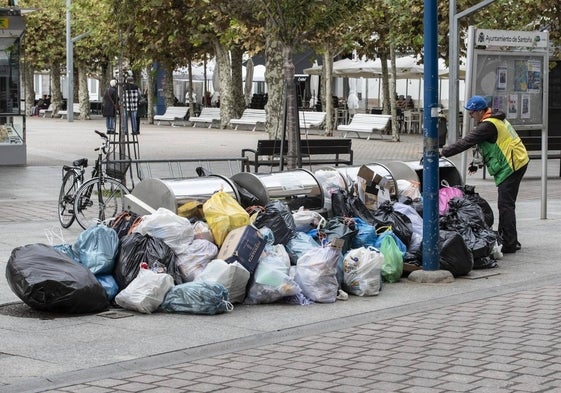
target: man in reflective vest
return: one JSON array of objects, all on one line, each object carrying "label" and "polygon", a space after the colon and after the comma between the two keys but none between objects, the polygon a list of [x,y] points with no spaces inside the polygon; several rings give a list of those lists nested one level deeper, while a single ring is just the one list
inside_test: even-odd
[{"label": "man in reflective vest", "polygon": [[[477,126],[464,137],[453,144],[442,148],[441,155],[447,157],[455,155],[477,145],[488,171],[493,177],[498,190],[498,199],[497,203],[499,215],[498,233],[502,239],[502,253],[513,253],[521,248],[517,235],[515,206],[520,183],[527,169],[529,158],[524,144],[512,126],[505,118],[505,114],[499,110],[491,111],[484,97],[478,96],[473,96],[468,101],[465,107],[470,117],[474,119]],[[470,167],[470,173],[477,169],[477,167]]]}]

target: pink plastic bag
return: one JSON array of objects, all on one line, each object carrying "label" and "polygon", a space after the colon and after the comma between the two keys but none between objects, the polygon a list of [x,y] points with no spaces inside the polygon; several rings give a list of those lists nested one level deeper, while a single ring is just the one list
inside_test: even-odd
[{"label": "pink plastic bag", "polygon": [[439,189],[439,215],[444,216],[447,212],[449,208],[448,203],[452,198],[457,197],[463,197],[463,193],[461,189],[454,187],[450,187],[447,182],[443,181],[442,184],[444,186]]}]

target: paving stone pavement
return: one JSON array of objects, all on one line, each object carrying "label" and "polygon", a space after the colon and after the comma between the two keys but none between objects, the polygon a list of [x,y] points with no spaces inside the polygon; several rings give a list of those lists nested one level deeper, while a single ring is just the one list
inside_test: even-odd
[{"label": "paving stone pavement", "polygon": [[[105,319],[98,316],[53,316],[31,312],[8,291],[3,276],[0,284],[0,392],[376,392],[561,392],[561,285],[557,274],[561,215],[561,180],[553,176],[548,182],[548,220],[541,220],[539,163],[533,163],[518,197],[519,229],[524,238],[522,251],[499,260],[499,268],[475,272],[469,277],[456,279],[453,284],[416,284],[404,278],[397,284],[386,284],[378,296],[370,298],[351,297],[349,301],[305,306],[276,305],[236,306],[232,313],[211,317],[123,313]],[[0,168],[1,179],[10,186],[0,190],[0,267],[3,271],[11,249],[28,241],[41,241],[45,230],[56,225],[56,200],[60,178],[60,165],[78,154],[87,155],[95,143],[88,128],[101,127],[101,120],[70,124],[54,119],[28,119],[29,167]],[[187,151],[198,156],[235,155],[244,147],[253,146],[263,134],[249,132],[144,126],[141,131],[143,157],[176,156]],[[404,135],[401,142],[352,140],[357,164],[391,160],[418,160],[423,140],[417,135]],[[495,209],[496,196],[493,182],[478,175],[468,179]],[[559,161],[551,160],[549,173],[557,174]],[[70,238],[80,232],[76,227],[63,233]],[[18,310],[19,315],[1,312],[10,308]],[[58,136],[65,141],[65,147],[56,142]]]},{"label": "paving stone pavement", "polygon": [[156,364],[148,370],[127,371],[108,377],[62,387],[44,392],[327,392],[478,392],[561,392],[561,327],[558,322],[561,318],[561,286],[549,285],[541,288],[514,292],[508,294],[396,317],[384,318],[368,323],[306,336],[205,356],[186,357],[185,361],[162,367]]}]

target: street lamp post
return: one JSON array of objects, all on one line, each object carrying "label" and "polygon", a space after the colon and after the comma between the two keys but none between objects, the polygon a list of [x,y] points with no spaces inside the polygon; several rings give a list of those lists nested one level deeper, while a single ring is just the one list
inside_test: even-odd
[{"label": "street lamp post", "polygon": [[67,79],[67,118],[68,122],[73,122],[73,92],[74,88],[73,77],[73,41],[71,35],[71,0],[66,0],[66,61],[67,73],[66,72]]}]

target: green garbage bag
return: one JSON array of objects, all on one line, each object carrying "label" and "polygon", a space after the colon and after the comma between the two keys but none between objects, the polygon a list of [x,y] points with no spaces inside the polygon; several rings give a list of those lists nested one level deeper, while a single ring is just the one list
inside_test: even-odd
[{"label": "green garbage bag", "polygon": [[399,249],[396,242],[392,236],[384,236],[380,247],[380,251],[384,257],[384,262],[382,266],[381,274],[383,282],[394,283],[399,281],[403,272],[403,253]]}]

